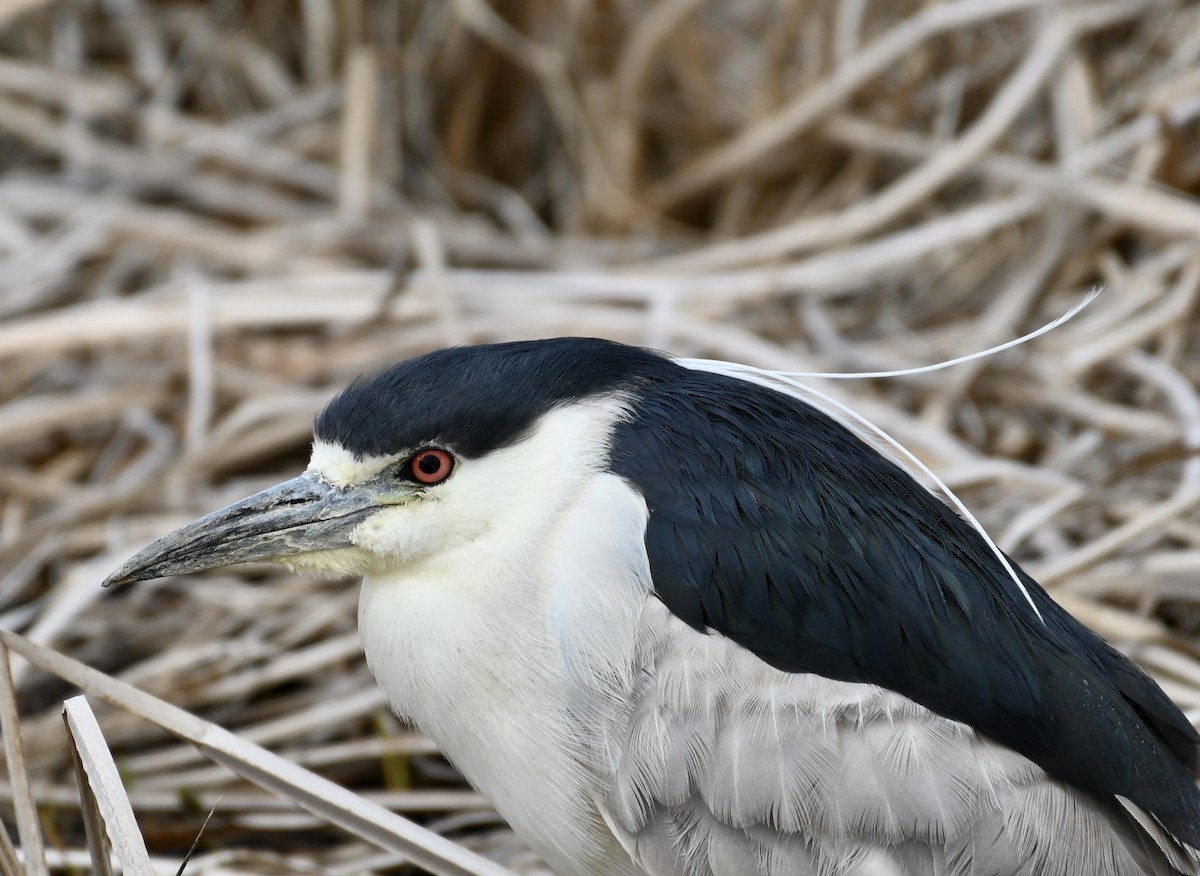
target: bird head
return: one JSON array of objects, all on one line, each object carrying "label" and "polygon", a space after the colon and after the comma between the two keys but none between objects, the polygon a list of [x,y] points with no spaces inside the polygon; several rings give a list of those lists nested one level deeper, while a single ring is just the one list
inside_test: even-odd
[{"label": "bird head", "polygon": [[271,562],[302,570],[342,575],[384,574],[475,543],[510,526],[521,527],[521,542],[533,544],[539,524],[546,522],[590,474],[605,466],[609,428],[621,410],[621,390],[633,379],[670,365],[667,360],[642,350],[598,340],[565,338],[556,340],[447,349],[411,359],[351,384],[316,417],[311,463],[302,474],[192,522],[147,547],[115,571],[105,583],[121,583],[201,571],[244,562]]}]

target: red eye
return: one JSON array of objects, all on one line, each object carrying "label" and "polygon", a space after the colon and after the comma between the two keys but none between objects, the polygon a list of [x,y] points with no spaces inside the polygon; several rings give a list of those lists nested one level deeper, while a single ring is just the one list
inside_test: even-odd
[{"label": "red eye", "polygon": [[451,474],[454,464],[454,457],[446,451],[432,448],[427,448],[419,451],[412,456],[408,465],[409,474],[412,479],[420,484],[431,485],[441,483]]}]

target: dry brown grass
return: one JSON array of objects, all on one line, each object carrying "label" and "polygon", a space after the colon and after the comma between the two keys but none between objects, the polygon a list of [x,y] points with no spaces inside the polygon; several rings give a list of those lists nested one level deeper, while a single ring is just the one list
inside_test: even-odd
[{"label": "dry brown grass", "polygon": [[[519,869],[534,865],[479,797],[459,787],[426,741],[391,720],[361,663],[354,626],[355,587],[262,570],[100,591],[102,576],[156,534],[302,467],[313,413],[347,379],[381,364],[445,343],[576,333],[784,369],[879,370],[944,359],[1000,342],[1062,313],[1098,284],[1106,293],[1066,328],[1010,354],[916,379],[841,383],[831,389],[901,439],[943,475],[1000,540],[1076,614],[1145,664],[1189,713],[1200,718],[1200,394],[1200,203],[1200,4],[1178,0],[725,0],[555,4],[545,0],[263,0],[259,2],[0,0],[0,624],[204,717]],[[211,807],[217,806],[188,873],[391,873],[396,860],[211,763],[160,727],[92,700],[158,870],[172,873]],[[51,860],[88,860],[61,704],[73,687],[15,660],[27,764]],[[4,782],[0,802],[8,820],[22,783]]]}]

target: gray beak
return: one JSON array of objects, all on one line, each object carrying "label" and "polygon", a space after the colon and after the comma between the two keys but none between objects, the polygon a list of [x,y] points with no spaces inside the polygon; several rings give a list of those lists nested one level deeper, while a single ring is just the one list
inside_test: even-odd
[{"label": "gray beak", "polygon": [[377,507],[366,491],[333,487],[319,479],[314,473],[309,472],[205,516],[156,541],[122,565],[105,580],[104,586],[188,573],[245,562],[280,559],[303,553],[349,547],[351,531]]}]

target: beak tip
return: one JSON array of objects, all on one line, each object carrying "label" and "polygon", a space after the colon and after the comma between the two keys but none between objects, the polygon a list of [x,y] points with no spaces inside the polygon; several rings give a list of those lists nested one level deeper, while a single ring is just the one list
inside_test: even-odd
[{"label": "beak tip", "polygon": [[146,579],[153,576],[138,574],[145,568],[137,565],[131,560],[123,564],[104,579],[101,585],[105,589],[111,586],[127,584]]},{"label": "beak tip", "polygon": [[128,558],[105,577],[101,586],[105,588],[116,585],[125,585],[167,576],[174,573],[178,563],[172,563],[164,548],[168,543],[169,536],[147,546]]},{"label": "beak tip", "polygon": [[132,583],[133,579],[129,576],[118,572],[114,572],[106,577],[101,584],[102,588],[107,588],[128,583]]}]

